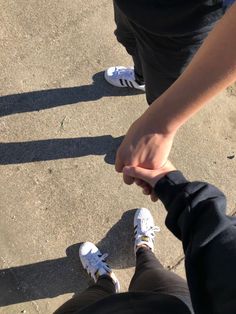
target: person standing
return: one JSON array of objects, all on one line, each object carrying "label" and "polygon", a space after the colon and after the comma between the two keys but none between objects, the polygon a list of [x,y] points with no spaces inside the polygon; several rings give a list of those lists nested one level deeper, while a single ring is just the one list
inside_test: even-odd
[{"label": "person standing", "polygon": [[185,265],[187,282],[172,272],[165,269],[154,255],[154,242],[155,234],[159,229],[154,223],[153,217],[148,209],[141,208],[136,211],[134,218],[134,251],[136,258],[136,265],[135,272],[129,287],[129,292],[119,293],[119,283],[115,274],[106,262],[107,254],[102,254],[98,248],[91,242],[86,242],[80,246],[80,257],[83,267],[94,280],[94,284],[78,295],[61,306],[54,314],[106,314],[110,313],[123,314],[194,314],[231,314],[236,312],[236,218],[226,216],[226,199],[222,192],[210,184],[203,182],[190,182],[168,161],[161,170],[151,170],[138,167],[125,167],[123,172],[135,178],[136,182],[143,189],[149,186],[155,194],[163,203],[167,211],[166,226],[182,243],[185,256]]},{"label": "person standing", "polygon": [[[162,167],[168,159],[174,138],[180,127],[220,92],[236,80],[236,4],[231,0],[204,0],[198,1],[190,0],[186,1],[178,0],[145,0],[135,1],[114,0],[114,5],[117,28],[115,33],[119,42],[123,43],[128,53],[133,57],[134,68],[129,68],[117,66],[105,70],[105,77],[110,84],[121,87],[130,87],[146,91],[146,96],[149,107],[130,127],[116,155],[116,171],[121,172],[125,165],[141,166],[150,169],[156,169]],[[128,184],[133,183],[133,178],[124,174],[124,182]],[[223,14],[230,4],[233,5]]]}]

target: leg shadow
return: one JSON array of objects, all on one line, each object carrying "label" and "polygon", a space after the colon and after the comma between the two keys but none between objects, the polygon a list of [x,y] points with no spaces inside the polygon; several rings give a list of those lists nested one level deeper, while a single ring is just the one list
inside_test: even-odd
[{"label": "leg shadow", "polygon": [[126,88],[120,88],[114,87],[106,82],[104,78],[104,72],[98,72],[92,77],[94,82],[90,85],[46,90],[36,91],[19,94],[8,95],[0,97],[0,116],[4,116],[13,114],[26,112],[39,111],[45,109],[49,109],[55,107],[72,104],[77,104],[81,102],[87,102],[97,100],[103,97],[122,96],[128,96],[137,95],[143,93],[138,90]]},{"label": "leg shadow", "polygon": [[111,267],[116,269],[120,269],[127,268],[135,266],[134,244],[133,239],[134,241],[134,236],[133,232],[134,230],[133,223],[134,215],[137,209],[132,209],[125,212],[122,216],[120,220],[112,227],[101,241],[97,245],[101,250],[102,252],[106,252],[109,254],[108,258],[108,262]]},{"label": "leg shadow", "polygon": [[77,244],[77,259],[69,257],[65,257],[22,266],[5,269],[0,270],[0,279],[1,283],[0,288],[0,307],[35,300],[55,297],[67,293],[79,293],[87,287],[88,278],[81,265],[78,256],[79,244]]},{"label": "leg shadow", "polygon": [[[127,268],[135,266],[135,258],[133,246],[133,238],[134,240],[133,229],[134,229],[133,224],[134,215],[137,209],[131,209],[123,214],[120,220],[110,229],[101,241],[96,244],[102,253],[108,253],[108,257],[107,262],[112,268],[119,269]],[[77,244],[70,246],[67,250],[67,255],[74,258],[77,256],[78,258],[78,249]]]},{"label": "leg shadow", "polygon": [[105,155],[104,161],[109,164],[114,164],[116,152],[124,137],[123,136],[114,138],[110,135],[104,135],[104,136],[61,139],[56,139],[22,142],[0,143],[0,164],[4,165],[9,164],[14,164],[61,159],[68,158],[77,158],[92,155]]},{"label": "leg shadow", "polygon": [[[4,269],[0,269],[0,307],[41,299],[51,298],[68,293],[73,293],[78,294],[88,286],[89,282],[88,277],[79,260],[79,248],[81,243],[70,246],[67,248],[65,257],[37,263]],[[136,210],[132,209],[124,213],[119,221],[112,227],[101,241],[96,245],[104,252],[109,252],[108,263],[114,268],[119,269],[131,267],[135,265],[135,259],[133,249],[133,218]]]}]

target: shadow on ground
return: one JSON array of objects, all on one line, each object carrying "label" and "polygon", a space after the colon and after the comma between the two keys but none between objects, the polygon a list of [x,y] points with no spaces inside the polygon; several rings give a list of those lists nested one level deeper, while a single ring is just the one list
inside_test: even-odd
[{"label": "shadow on ground", "polygon": [[9,164],[14,164],[61,159],[68,158],[76,158],[91,155],[105,155],[104,161],[110,164],[114,164],[116,152],[124,137],[123,136],[114,138],[110,135],[103,135],[105,136],[87,137],[76,138],[56,139],[22,142],[0,143],[0,164],[4,165]]},{"label": "shadow on ground", "polygon": [[[105,163],[114,164],[116,151],[122,141],[123,137],[114,138],[110,135],[103,135],[105,136],[90,137],[57,139],[42,140],[36,141],[22,142],[0,143],[0,164],[4,165],[9,164],[25,163],[38,161],[42,161],[81,157],[89,155],[105,155]],[[71,104],[77,104],[81,102],[87,102],[99,99],[103,97],[120,96],[128,96],[140,94],[140,91],[126,88],[117,88],[112,86],[105,81],[103,77],[103,72],[98,72],[93,77],[93,83],[89,85],[74,87],[37,91],[20,94],[9,95],[0,97],[0,116],[4,116],[19,113],[38,111],[49,108]]]},{"label": "shadow on ground", "polygon": [[[87,287],[88,283],[88,277],[82,268],[79,259],[79,248],[80,244],[76,244],[67,248],[66,252],[67,256],[62,258],[16,267],[0,270],[0,306],[5,306],[35,300],[54,297],[68,293],[73,293],[77,294]],[[135,210],[133,209],[124,213],[119,221],[112,227],[101,241],[97,245],[102,251],[109,253],[108,263],[114,268],[118,269],[127,268],[133,266],[135,262],[134,257],[132,236],[133,238],[133,219]]]},{"label": "shadow on ground", "polygon": [[141,94],[143,93],[135,89],[121,88],[117,88],[112,86],[105,81],[103,77],[104,72],[98,72],[92,77],[94,82],[90,85],[87,85],[75,87],[63,88],[46,90],[36,91],[19,94],[8,95],[0,97],[0,116],[4,116],[19,113],[38,111],[45,109],[49,109],[55,107],[66,105],[75,104],[82,102],[87,102],[97,100],[103,97],[122,96],[129,96]]},{"label": "shadow on ground", "polygon": [[133,234],[133,222],[134,216],[136,209],[131,209],[133,210],[126,211],[122,216],[120,220],[111,228],[103,239],[97,244],[101,251],[109,253],[108,260],[109,264],[112,268],[119,269],[131,267],[135,265],[133,242],[134,235]]}]

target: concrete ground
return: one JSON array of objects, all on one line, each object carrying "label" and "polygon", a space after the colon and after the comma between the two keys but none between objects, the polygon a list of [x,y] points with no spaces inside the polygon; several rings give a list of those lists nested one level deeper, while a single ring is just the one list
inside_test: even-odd
[{"label": "concrete ground", "polygon": [[[114,168],[114,157],[116,149],[129,126],[147,107],[144,94],[134,94],[111,87],[104,81],[102,71],[109,66],[117,64],[129,65],[131,61],[121,46],[117,43],[113,34],[114,28],[112,2],[108,0],[88,1],[5,0],[0,2],[0,46],[0,142],[0,204],[1,208],[0,231],[0,313],[14,314],[19,313],[51,313],[75,293],[84,289],[87,284],[87,278],[81,267],[78,257],[79,243],[88,240],[98,243],[100,248],[110,253],[109,261],[114,268],[125,291],[133,272],[134,260],[132,252],[132,221],[134,208],[142,206],[149,207],[162,230],[156,240],[156,253],[165,266],[184,276],[183,254],[180,243],[164,227],[165,211],[160,203],[153,204],[134,186],[125,186],[120,175],[116,174]],[[235,153],[236,105],[235,89],[231,88],[220,95],[182,128],[176,138],[170,159],[191,179],[206,180],[218,186],[228,196],[228,213],[235,214],[234,192],[236,181]]]}]

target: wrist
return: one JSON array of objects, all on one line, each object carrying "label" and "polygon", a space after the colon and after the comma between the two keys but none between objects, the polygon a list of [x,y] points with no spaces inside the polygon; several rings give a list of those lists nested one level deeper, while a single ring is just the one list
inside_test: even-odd
[{"label": "wrist", "polygon": [[176,116],[173,111],[173,104],[171,104],[162,97],[160,97],[154,101],[146,111],[144,114],[144,118],[146,116],[147,121],[147,125],[151,126],[153,129],[155,133],[163,134],[165,136],[174,136],[182,124],[181,119]]},{"label": "wrist", "polygon": [[176,171],[176,169],[174,165],[168,160],[165,165],[161,168],[159,170],[158,176],[157,174],[156,176],[152,178],[151,182],[150,182],[152,187],[155,188],[156,184],[164,177],[171,172]]}]

